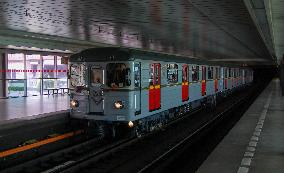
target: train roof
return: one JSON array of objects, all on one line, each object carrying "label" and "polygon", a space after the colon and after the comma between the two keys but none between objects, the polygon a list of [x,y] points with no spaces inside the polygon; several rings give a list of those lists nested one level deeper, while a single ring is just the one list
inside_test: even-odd
[{"label": "train roof", "polygon": [[221,62],[214,62],[195,58],[169,54],[159,53],[146,51],[142,50],[125,48],[117,47],[105,47],[101,48],[92,48],[84,50],[78,53],[74,54],[70,56],[70,62],[97,62],[118,61],[130,61],[135,59],[150,60],[156,61],[173,62],[182,63],[186,62],[189,64],[204,64],[220,66],[239,67],[238,65],[234,64],[227,63]]}]

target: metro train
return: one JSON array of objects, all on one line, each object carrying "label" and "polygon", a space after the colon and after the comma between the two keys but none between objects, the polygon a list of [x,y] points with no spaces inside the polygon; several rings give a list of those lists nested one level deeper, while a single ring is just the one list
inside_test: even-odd
[{"label": "metro train", "polygon": [[77,119],[85,119],[91,122],[95,122],[99,126],[103,126],[111,128],[114,134],[117,126],[127,126],[135,130],[136,134],[140,135],[162,126],[173,119],[195,109],[199,108],[203,106],[212,107],[216,106],[216,98],[220,96],[226,96],[237,89],[251,84],[253,80],[253,70],[247,67],[243,67],[231,64],[207,61],[194,58],[151,52],[126,48],[112,47],[105,48],[93,48],[84,50],[79,53],[70,56],[69,65],[69,73],[71,93],[70,96],[70,116]]}]

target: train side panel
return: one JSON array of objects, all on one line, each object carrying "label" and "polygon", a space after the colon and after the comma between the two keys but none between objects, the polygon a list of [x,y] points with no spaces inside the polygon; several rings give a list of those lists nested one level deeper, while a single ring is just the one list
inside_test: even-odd
[{"label": "train side panel", "polygon": [[[131,81],[134,82],[134,63],[136,62],[141,64],[141,89],[133,86],[126,88],[119,88],[117,89],[105,86],[106,84],[104,83],[102,91],[103,91],[102,98],[104,99],[99,100],[93,99],[92,96],[99,94],[96,90],[90,90],[88,95],[84,95],[83,93],[73,93],[73,99],[78,100],[80,104],[78,107],[71,110],[72,116],[82,118],[107,121],[109,122],[126,121],[133,121],[154,115],[162,112],[166,112],[171,109],[177,107],[187,104],[194,104],[198,105],[209,96],[210,96],[220,93],[229,92],[238,87],[251,83],[253,79],[253,72],[250,70],[245,68],[241,70],[227,67],[212,66],[213,68],[212,74],[216,73],[216,67],[218,67],[220,71],[220,76],[216,77],[217,75],[210,76],[209,71],[210,66],[205,64],[192,64],[189,62],[185,63],[167,62],[147,60],[139,59],[139,55],[131,61],[126,62],[132,70],[131,75]],[[189,98],[186,102],[182,100],[182,67],[187,64],[189,69],[188,72],[189,79],[188,92]],[[151,84],[150,77],[151,64],[158,64],[160,68],[160,83],[155,86]],[[168,64],[177,65],[177,81],[173,82],[169,82],[168,75]],[[90,62],[86,65],[88,69],[99,65],[102,70],[106,69],[107,64],[112,62]],[[198,80],[193,81],[192,76],[193,72],[192,70],[194,66],[199,66]],[[154,102],[150,96],[151,92],[149,91],[157,86],[160,92],[159,96],[154,94]],[[101,115],[97,114],[97,112],[90,112],[90,110],[98,107],[101,103],[103,111]],[[156,104],[157,100],[160,102],[160,107],[152,110],[150,108],[151,101]],[[118,101],[122,102],[124,106],[122,109],[116,109],[113,104]],[[107,75],[103,75],[103,81],[105,82]],[[236,77],[236,70],[241,71]],[[203,73],[204,68],[206,69],[205,78]],[[88,74],[87,74],[88,78],[92,77]],[[160,96],[160,100],[156,98]],[[87,85],[90,85],[89,80]],[[217,85],[218,90],[215,89]]]}]

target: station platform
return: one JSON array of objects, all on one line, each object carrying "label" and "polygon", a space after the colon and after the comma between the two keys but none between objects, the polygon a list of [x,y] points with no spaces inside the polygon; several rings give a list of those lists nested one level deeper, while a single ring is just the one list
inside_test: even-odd
[{"label": "station platform", "polygon": [[53,115],[57,113],[67,111],[69,108],[69,104],[70,104],[68,95],[56,95],[52,96],[42,95],[44,96],[24,97],[14,98],[4,99],[0,99],[0,125],[11,123],[18,121],[24,120],[28,120],[40,118]]},{"label": "station platform", "polygon": [[262,173],[280,173],[284,172],[284,99],[281,95],[281,91],[279,79],[273,79],[263,92],[258,97],[235,126],[231,130],[208,157],[200,167],[196,173],[218,173],[222,172],[231,173],[245,173],[249,172]]}]

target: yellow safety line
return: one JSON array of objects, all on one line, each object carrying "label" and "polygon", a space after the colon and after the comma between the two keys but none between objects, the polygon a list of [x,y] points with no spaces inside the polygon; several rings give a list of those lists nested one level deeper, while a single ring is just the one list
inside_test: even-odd
[{"label": "yellow safety line", "polygon": [[0,153],[0,158],[2,158],[11,155],[28,150],[48,144],[54,142],[71,137],[79,134],[83,133],[83,130],[78,130],[78,131],[66,133],[66,134],[61,135],[51,138],[46,139],[35,143],[19,147],[11,149],[1,152]]}]

